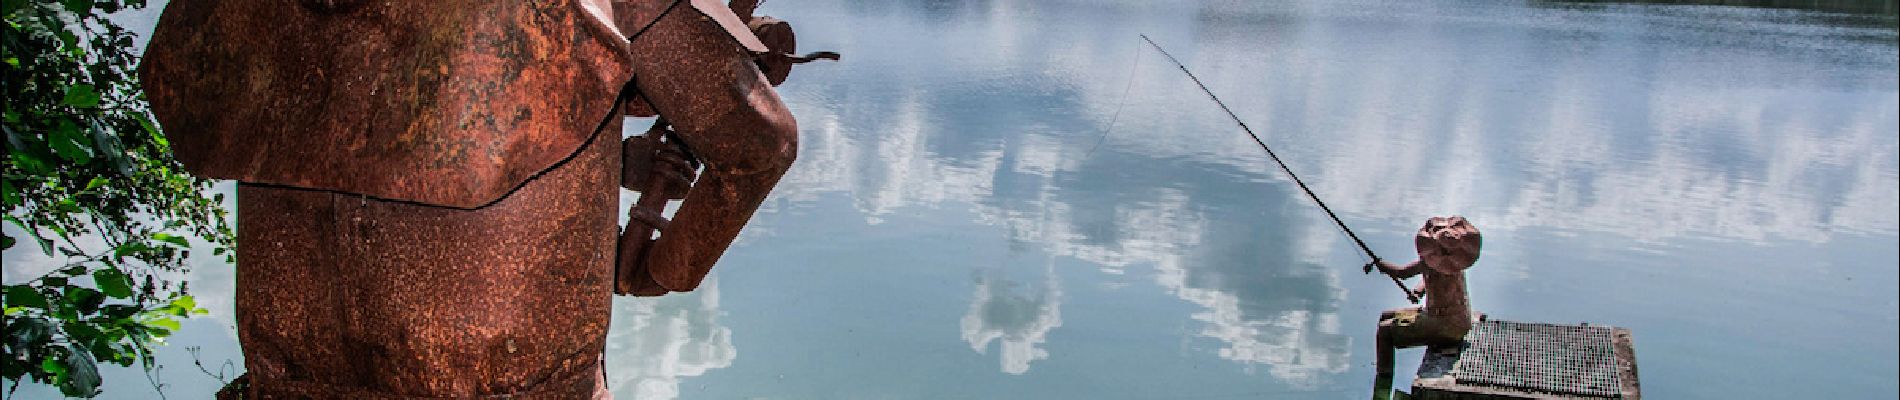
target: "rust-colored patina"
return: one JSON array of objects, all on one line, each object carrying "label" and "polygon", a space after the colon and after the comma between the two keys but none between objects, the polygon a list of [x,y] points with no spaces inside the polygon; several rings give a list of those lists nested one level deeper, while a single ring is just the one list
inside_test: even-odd
[{"label": "rust-colored patina", "polygon": [[471,1],[447,5],[430,2],[370,1],[334,7],[285,1],[180,1],[167,4],[140,71],[154,112],[171,134],[177,158],[196,174],[247,182],[358,193],[381,198],[464,208],[486,205],[572,154],[594,133],[631,71],[632,54],[620,34],[573,2]]},{"label": "rust-colored patina", "polygon": [[587,398],[605,394],[599,366],[610,313],[610,271],[605,267],[614,254],[617,141],[596,138],[564,165],[528,182],[509,196],[480,209],[469,210],[372,199],[357,194],[245,184],[239,184],[239,234],[236,309],[253,398],[390,398],[505,394],[529,398]]},{"label": "rust-colored patina", "polygon": [[[645,296],[695,289],[792,162],[796,149],[796,124],[758,68],[757,56],[769,52],[749,31],[727,29],[748,19],[708,1],[471,1],[451,3],[362,0],[176,1],[165,9],[141,70],[155,112],[186,169],[205,177],[240,180],[237,315],[248,373],[242,386],[221,393],[254,398],[423,398],[493,396],[516,398],[606,398],[600,363],[615,280],[643,282]],[[685,198],[671,222],[655,215],[635,219],[622,238],[613,221],[623,183],[651,194],[662,208],[669,198]],[[663,116],[662,136],[618,140],[623,114]],[[686,157],[704,165],[697,174]]]},{"label": "rust-colored patina", "polygon": [[[665,192],[663,183],[651,182],[631,212],[630,225],[621,238],[621,252],[617,264],[616,294],[653,295],[695,289],[794,160],[796,152],[796,125],[759,69],[760,57],[791,50],[770,48],[743,27],[750,16],[735,16],[725,6],[705,0],[689,0],[688,4],[616,3],[616,21],[622,30],[632,32],[648,31],[631,42],[636,55],[650,51],[683,52],[708,56],[667,59],[637,58],[635,83],[648,106],[666,119],[664,126],[655,127],[646,146],[661,149],[659,132],[669,132],[704,165],[704,173],[694,182],[671,221],[654,221],[667,202],[651,192]],[[666,71],[662,79],[638,71]],[[678,9],[690,6],[700,14],[680,13]],[[750,10],[744,1],[736,1],[733,8]],[[657,239],[651,238],[655,230],[662,231]],[[682,114],[670,110],[693,110]]]}]

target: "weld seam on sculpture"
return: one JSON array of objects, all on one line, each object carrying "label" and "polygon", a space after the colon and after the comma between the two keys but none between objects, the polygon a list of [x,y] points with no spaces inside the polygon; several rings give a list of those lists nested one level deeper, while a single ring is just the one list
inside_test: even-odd
[{"label": "weld seam on sculpture", "polygon": [[486,208],[507,199],[527,185],[554,170],[558,169],[583,153],[583,150],[599,137],[601,132],[617,118],[625,118],[618,112],[620,103],[628,98],[626,91],[637,91],[630,83],[616,100],[609,116],[605,118],[588,138],[582,141],[580,147],[549,166],[538,171],[516,184],[505,193],[485,203],[466,207],[442,204],[434,204],[416,200],[383,197],[369,194],[335,189],[321,189],[274,183],[256,183],[246,182],[247,185],[283,189],[312,191],[357,196],[369,200],[420,206],[437,207],[468,211]]}]

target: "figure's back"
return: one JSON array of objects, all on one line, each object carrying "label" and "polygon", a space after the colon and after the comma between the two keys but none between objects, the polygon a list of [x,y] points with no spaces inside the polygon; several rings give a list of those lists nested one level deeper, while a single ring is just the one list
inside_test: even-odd
[{"label": "figure's back", "polygon": [[486,205],[576,152],[613,109],[616,94],[630,75],[626,40],[589,3],[492,0],[454,3],[339,1],[348,5],[321,6],[315,1],[184,1],[167,4],[140,71],[148,96],[179,160],[193,173],[205,177],[363,194],[374,197],[464,208]]},{"label": "figure's back", "polygon": [[630,74],[626,42],[593,3],[494,0],[453,3],[342,1],[338,2],[182,1],[167,5],[141,70],[155,113],[181,162],[195,175],[239,181],[237,315],[247,370],[247,397],[366,398],[501,395],[532,398],[584,398],[604,395],[599,363],[609,317],[619,175],[617,93]]}]

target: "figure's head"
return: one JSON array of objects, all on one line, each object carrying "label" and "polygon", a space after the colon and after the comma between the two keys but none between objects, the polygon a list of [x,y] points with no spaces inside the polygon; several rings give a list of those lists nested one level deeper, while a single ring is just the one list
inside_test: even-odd
[{"label": "figure's head", "polygon": [[1430,268],[1440,273],[1453,273],[1469,268],[1478,258],[1482,240],[1478,229],[1461,216],[1431,217],[1417,233],[1416,244],[1420,259]]}]

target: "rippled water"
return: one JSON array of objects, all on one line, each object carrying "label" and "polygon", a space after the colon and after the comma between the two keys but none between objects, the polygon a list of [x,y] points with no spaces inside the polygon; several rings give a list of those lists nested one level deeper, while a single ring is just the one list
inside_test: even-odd
[{"label": "rippled water", "polygon": [[[1384,257],[1410,258],[1410,233],[1429,215],[1464,214],[1485,232],[1486,249],[1468,277],[1474,307],[1502,319],[1615,325],[1633,329],[1645,394],[1655,398],[1861,398],[1896,394],[1900,210],[1894,18],[1727,7],[1457,1],[1157,2],[785,0],[768,2],[761,12],[795,22],[804,50],[840,50],[845,62],[804,66],[781,91],[803,128],[799,162],[699,293],[617,301],[609,347],[610,386],[621,398],[1051,398],[1363,398],[1371,391],[1374,324],[1379,310],[1405,305],[1388,279],[1359,274],[1357,250],[1192,83],[1136,37],[1145,32],[1188,64]],[[207,265],[194,272],[191,286],[214,315],[191,321],[160,358],[169,395],[196,399],[218,386],[193,366],[184,346],[203,346],[206,365],[239,359],[230,312],[231,268]],[[133,369],[109,374],[107,398],[146,398],[151,386]],[[9,252],[9,278],[32,257]],[[1400,352],[1401,383],[1419,353]]]}]

